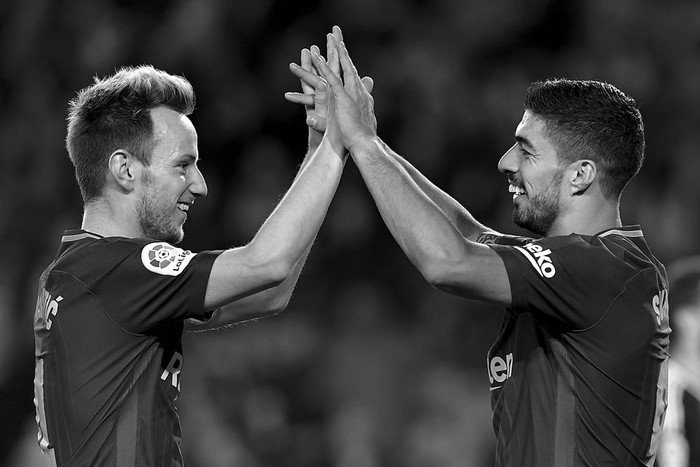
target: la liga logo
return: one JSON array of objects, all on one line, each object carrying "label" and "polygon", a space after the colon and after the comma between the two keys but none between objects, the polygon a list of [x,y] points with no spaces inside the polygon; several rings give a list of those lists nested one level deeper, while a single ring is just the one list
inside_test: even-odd
[{"label": "la liga logo", "polygon": [[177,276],[184,270],[194,256],[192,252],[188,250],[183,250],[164,242],[157,242],[146,245],[142,250],[141,259],[143,264],[149,271],[163,275]]}]

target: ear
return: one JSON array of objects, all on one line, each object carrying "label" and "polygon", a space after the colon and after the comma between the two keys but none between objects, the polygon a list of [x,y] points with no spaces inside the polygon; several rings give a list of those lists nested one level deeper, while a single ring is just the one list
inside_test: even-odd
[{"label": "ear", "polygon": [[137,159],[127,151],[122,149],[118,149],[111,154],[108,161],[108,176],[123,190],[127,192],[133,191],[136,180],[140,173],[141,165]]},{"label": "ear", "polygon": [[597,176],[597,167],[594,161],[583,159],[572,163],[569,167],[571,195],[575,195],[584,193],[594,181]]}]

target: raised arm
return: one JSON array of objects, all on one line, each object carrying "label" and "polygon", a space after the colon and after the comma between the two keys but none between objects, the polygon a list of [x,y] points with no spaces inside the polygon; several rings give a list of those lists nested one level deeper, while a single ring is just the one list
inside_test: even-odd
[{"label": "raised arm", "polygon": [[[382,144],[387,154],[393,157],[395,161],[401,165],[425,195],[429,197],[445,214],[465,238],[476,241],[481,234],[492,234],[496,232],[480,223],[456,200],[433,183],[405,159],[393,151],[383,140]],[[333,29],[332,40],[329,36],[327,45],[329,66],[336,76],[340,76],[339,69],[339,61],[337,51],[337,44],[343,40],[340,28],[336,26]],[[287,93],[286,97],[289,101],[305,105],[307,110],[314,109],[313,97],[313,89],[302,80],[303,93]],[[321,134],[325,130],[326,120],[326,115],[322,113],[325,107],[316,106],[312,116],[307,121],[311,128],[317,130],[317,134]],[[370,77],[363,77],[361,81],[369,93],[372,93],[373,81]],[[308,59],[308,64],[312,63],[310,53]],[[305,58],[302,54],[302,66]],[[311,49],[318,54],[318,49]]]},{"label": "raised arm", "polygon": [[500,257],[490,248],[464,237],[474,238],[483,227],[463,208],[457,207],[457,202],[432,184],[413,167],[389,149],[377,136],[373,99],[363,85],[342,41],[336,41],[343,75],[343,82],[317,54],[312,54],[313,64],[330,85],[337,109],[336,115],[344,146],[349,150],[363,177],[384,221],[399,245],[429,283],[447,292],[506,305],[510,304],[510,288],[505,269]]},{"label": "raised arm", "polygon": [[385,153],[401,166],[424,194],[439,208],[465,238],[474,241],[478,241],[479,237],[485,234],[498,234],[493,230],[483,225],[474,218],[469,211],[451,196],[432,182],[418,170],[409,162],[390,148],[385,142],[379,140]]},{"label": "raised arm", "polygon": [[[346,158],[346,152],[341,143],[337,132],[321,132],[309,125],[309,150],[290,188],[249,244],[228,250],[221,254],[214,263],[206,292],[205,305],[208,309],[216,309],[212,318],[203,324],[190,319],[187,324],[187,331],[197,331],[219,328],[240,322],[277,313],[287,306],[306,259],[338,185]],[[306,108],[307,121],[320,115],[326,115],[329,96],[325,81],[313,73],[309,49],[303,49],[301,56],[301,65],[291,64],[292,70],[298,73],[306,73],[302,86],[303,94],[313,96]],[[331,68],[338,68],[337,55],[329,55]],[[311,48],[317,55],[320,51],[315,46]]]}]

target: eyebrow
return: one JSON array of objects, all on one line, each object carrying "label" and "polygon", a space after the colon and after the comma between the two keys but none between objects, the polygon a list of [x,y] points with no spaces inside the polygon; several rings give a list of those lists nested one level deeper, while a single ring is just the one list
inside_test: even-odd
[{"label": "eyebrow", "polygon": [[177,163],[184,162],[197,162],[201,161],[201,159],[194,156],[195,155],[190,154],[186,154],[180,156],[176,159]]},{"label": "eyebrow", "polygon": [[522,145],[534,149],[534,146],[531,141],[527,138],[523,136],[517,135],[515,135],[515,140]]}]

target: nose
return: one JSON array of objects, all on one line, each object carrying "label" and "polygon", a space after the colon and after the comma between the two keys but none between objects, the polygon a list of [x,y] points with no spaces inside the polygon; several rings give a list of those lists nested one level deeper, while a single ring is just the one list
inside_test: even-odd
[{"label": "nose", "polygon": [[498,163],[498,170],[502,173],[512,173],[517,172],[517,157],[515,149],[516,149],[517,143],[516,143],[508,149],[503,155],[500,159]]},{"label": "nose", "polygon": [[192,173],[192,178],[190,184],[190,192],[194,195],[198,197],[202,197],[207,195],[208,191],[207,185],[203,175],[199,169],[196,165]]}]

